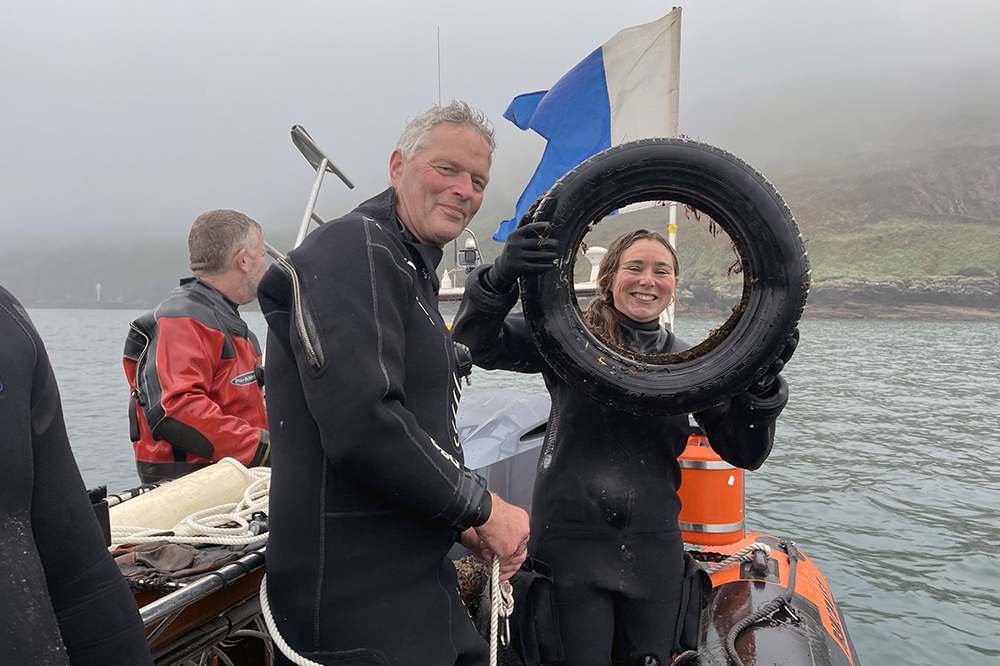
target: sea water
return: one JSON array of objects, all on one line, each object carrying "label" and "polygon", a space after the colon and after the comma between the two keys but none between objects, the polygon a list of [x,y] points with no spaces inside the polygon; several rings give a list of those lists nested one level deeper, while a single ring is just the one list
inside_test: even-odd
[{"label": "sea water", "polygon": [[[746,474],[748,528],[793,539],[822,569],[842,610],[862,664],[991,665],[1000,663],[1000,350],[1000,323],[805,320],[801,324],[801,343],[784,374],[790,386],[790,400],[778,423],[773,452],[762,469]],[[127,386],[120,357],[129,322],[142,312],[121,310],[31,310],[31,316],[46,344],[59,384],[70,438],[86,485],[123,489],[137,485],[127,422]],[[506,386],[541,392],[544,388],[538,376],[475,370],[470,389]],[[704,338],[713,322],[678,318],[677,332],[690,342]],[[249,312],[244,316],[263,342],[266,330],[261,313]]]}]

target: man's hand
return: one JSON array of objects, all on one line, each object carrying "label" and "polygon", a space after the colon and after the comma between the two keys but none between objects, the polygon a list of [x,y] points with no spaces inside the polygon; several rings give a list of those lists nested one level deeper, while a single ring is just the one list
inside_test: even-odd
[{"label": "man's hand", "polygon": [[557,240],[544,236],[548,222],[525,222],[530,218],[527,214],[522,218],[520,226],[509,234],[503,250],[489,270],[487,279],[494,290],[499,293],[509,292],[521,275],[528,274],[541,273],[553,268],[559,255]]},{"label": "man's hand", "polygon": [[461,534],[460,543],[491,565],[493,558],[497,554],[500,564],[500,580],[507,580],[518,570],[527,557],[527,544],[529,536],[529,523],[528,514],[521,508],[508,503],[492,492],[492,508],[490,516],[486,523],[474,528],[470,528]]}]

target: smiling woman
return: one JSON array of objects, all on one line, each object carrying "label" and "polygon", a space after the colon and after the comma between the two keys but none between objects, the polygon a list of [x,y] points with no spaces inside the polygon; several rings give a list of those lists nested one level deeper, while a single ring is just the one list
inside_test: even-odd
[{"label": "smiling woman", "polygon": [[640,322],[652,321],[671,303],[677,282],[673,256],[667,245],[651,240],[638,240],[625,251],[613,283],[612,291],[619,311]]},{"label": "smiling woman", "polygon": [[618,237],[611,245],[601,262],[597,278],[597,295],[589,305],[585,316],[596,335],[614,345],[622,345],[622,316],[630,319],[633,323],[642,324],[655,321],[673,300],[679,277],[679,262],[674,250],[663,236],[655,232],[639,229]]},{"label": "smiling woman", "polygon": [[[510,235],[497,263],[475,269],[467,280],[463,300],[452,327],[454,339],[469,347],[474,363],[483,368],[542,374],[552,402],[533,492],[530,555],[551,566],[566,666],[593,666],[610,663],[613,650],[626,663],[667,663],[671,655],[696,647],[698,628],[682,619],[701,617],[701,595],[682,591],[698,584],[686,576],[679,521],[680,456],[694,428],[682,406],[668,404],[656,413],[641,415],[618,392],[568,379],[549,359],[549,353],[526,328],[525,282],[566,280],[559,259],[576,254],[575,243],[546,233],[554,226],[574,219],[556,217],[552,223],[526,218]],[[553,310],[573,308],[576,323],[589,337],[583,346],[601,345],[601,354],[617,353],[623,358],[682,354],[689,346],[657,321],[673,299],[679,266],[665,238],[640,228],[613,240],[600,265],[596,297],[582,316],[574,303],[544,303]],[[771,379],[728,399],[718,393],[705,400],[704,409],[692,415],[717,453],[731,465],[755,469],[769,456],[775,420],[787,401],[787,383],[770,370]],[[525,315],[510,312],[518,297],[516,281],[521,281]],[[782,357],[787,360],[795,346],[793,342]]]}]

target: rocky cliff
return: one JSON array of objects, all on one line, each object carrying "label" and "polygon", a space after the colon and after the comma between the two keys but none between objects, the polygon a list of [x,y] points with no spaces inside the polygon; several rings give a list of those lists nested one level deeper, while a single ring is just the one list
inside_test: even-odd
[{"label": "rocky cliff", "polygon": [[[848,278],[836,278],[812,281],[804,317],[837,318],[880,318],[901,319],[910,318],[1000,321],[1000,277],[976,277],[953,276],[936,278],[871,280]],[[704,280],[680,286],[677,296],[680,310],[688,314],[718,317],[728,314],[739,299],[741,283],[715,287]]]}]

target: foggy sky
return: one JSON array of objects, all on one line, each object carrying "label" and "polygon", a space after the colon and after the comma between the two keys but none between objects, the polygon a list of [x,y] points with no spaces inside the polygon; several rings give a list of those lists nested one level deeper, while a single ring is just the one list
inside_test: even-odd
[{"label": "foggy sky", "polygon": [[[456,97],[484,110],[496,124],[499,145],[481,217],[508,218],[542,151],[544,140],[510,125],[501,114],[516,94],[549,88],[565,72],[623,28],[654,20],[670,11],[672,2],[588,0],[420,1],[263,1],[4,0],[0,12],[0,239],[45,230],[66,238],[153,232],[184,236],[196,215],[211,208],[235,208],[253,216],[268,230],[297,228],[315,174],[290,143],[288,131],[300,123],[358,187],[352,192],[328,175],[317,211],[334,218],[387,186],[387,159],[405,122],[438,100],[438,33],[440,29],[440,95],[444,102]],[[768,150],[828,131],[830,139],[865,128],[845,126],[845,107],[867,115],[863,125],[872,131],[895,126],[902,107],[947,105],[928,82],[965,80],[974,90],[1000,87],[1000,1],[854,0],[821,3],[796,0],[689,0],[683,3],[680,132],[726,147],[751,161],[769,158]],[[18,251],[4,242],[3,253]]]}]

